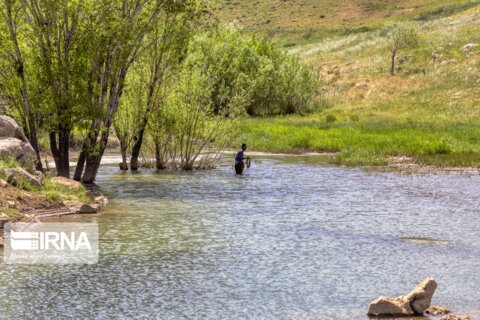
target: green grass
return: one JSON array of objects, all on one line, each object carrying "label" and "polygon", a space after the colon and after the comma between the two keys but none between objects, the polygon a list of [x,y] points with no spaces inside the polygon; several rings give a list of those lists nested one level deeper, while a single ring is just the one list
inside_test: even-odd
[{"label": "green grass", "polygon": [[43,180],[44,188],[43,192],[44,192],[47,200],[51,202],[69,200],[77,200],[84,203],[90,203],[91,201],[90,197],[87,194],[87,190],[83,186],[78,189],[70,189],[67,187],[55,184],[51,180],[51,178],[47,178]]},{"label": "green grass", "polygon": [[246,142],[250,145],[250,149],[259,151],[284,153],[315,152],[333,152],[337,153],[332,161],[339,164],[352,166],[359,165],[386,165],[390,156],[406,156],[413,157],[417,163],[441,166],[480,166],[480,127],[473,124],[428,125],[420,123],[356,123],[352,122],[332,123],[317,120],[312,116],[307,117],[297,117],[250,119],[245,122],[243,130],[236,143]]},{"label": "green grass", "polygon": [[[297,55],[318,70],[322,86],[321,109],[310,115],[249,119],[245,121],[242,133],[234,144],[248,143],[253,150],[284,153],[311,152],[335,152],[332,162],[344,165],[386,165],[393,157],[408,156],[420,164],[440,166],[471,166],[480,167],[480,48],[465,53],[460,49],[467,43],[480,43],[480,1],[368,1],[357,0],[353,1],[337,1],[338,5],[325,14],[334,16],[335,21],[312,21],[310,30],[306,31],[288,19],[271,20],[279,25],[277,42],[292,54]],[[417,47],[403,50],[398,55],[399,59],[409,55],[413,58],[401,64],[397,61],[398,68],[394,77],[389,74],[390,53],[388,41],[382,27],[393,20],[413,20],[418,26],[421,41]],[[255,32],[269,30],[268,26],[252,23],[246,28]],[[338,19],[338,15],[356,13],[346,20]],[[248,1],[235,3],[247,10]],[[364,18],[362,24],[355,21],[360,16]],[[267,1],[260,1],[259,10]],[[388,11],[397,12],[390,15],[383,15]],[[264,14],[260,9],[256,16]],[[288,6],[281,10],[290,10]],[[412,9],[401,13],[403,9]],[[324,22],[325,28],[319,27]],[[313,2],[305,1],[313,6]],[[308,14],[305,21],[310,19]]]},{"label": "green grass", "polygon": [[18,166],[18,164],[14,159],[10,158],[5,158],[1,160],[0,161],[0,172],[4,170],[4,169],[17,168]]}]

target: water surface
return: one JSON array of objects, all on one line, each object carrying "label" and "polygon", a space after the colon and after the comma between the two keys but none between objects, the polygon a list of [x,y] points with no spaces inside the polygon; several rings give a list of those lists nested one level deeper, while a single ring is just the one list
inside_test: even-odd
[{"label": "water surface", "polygon": [[189,173],[143,171],[137,174],[121,172],[114,166],[102,166],[97,183],[110,199],[110,204],[101,214],[64,218],[60,221],[97,221],[100,227],[100,262],[90,266],[30,266],[0,265],[0,317],[7,319],[35,318],[120,319],[364,319],[368,303],[379,295],[395,296],[406,293],[427,276],[434,276],[439,285],[433,302],[480,320],[480,285],[480,177],[460,175],[403,176],[392,173],[367,172],[361,169],[334,167],[316,163],[315,158],[290,157],[258,158],[246,176],[235,176],[230,164],[214,170]]}]

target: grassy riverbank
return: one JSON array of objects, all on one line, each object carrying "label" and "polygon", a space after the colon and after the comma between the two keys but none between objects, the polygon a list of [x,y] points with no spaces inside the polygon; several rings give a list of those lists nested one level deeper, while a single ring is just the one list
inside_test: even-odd
[{"label": "grassy riverbank", "polygon": [[294,117],[251,119],[246,122],[237,143],[244,141],[248,142],[252,150],[271,152],[281,152],[292,153],[312,151],[317,152],[338,152],[333,161],[343,165],[386,165],[391,156],[406,156],[413,157],[417,163],[440,166],[480,166],[480,128],[472,124],[448,124],[442,125],[411,123],[339,122],[329,123],[323,117],[323,113],[306,117]]},{"label": "grassy riverbank", "polygon": [[47,213],[50,211],[66,211],[67,209],[62,201],[71,200],[83,203],[90,203],[91,199],[88,195],[88,191],[82,186],[75,188],[70,188],[53,182],[51,177],[42,178],[42,187],[38,187],[28,182],[27,180],[21,179],[14,185],[6,183],[7,178],[3,171],[7,169],[16,169],[20,167],[15,161],[5,160],[0,160],[0,188],[0,214],[5,214],[7,219],[12,221],[25,220],[30,221],[32,217],[25,217],[26,213],[34,215],[41,213]]},{"label": "grassy riverbank", "polygon": [[[348,20],[341,23],[342,27],[332,22],[331,27],[338,31],[322,36],[316,40],[297,39],[288,50],[317,68],[322,85],[319,111],[311,115],[249,119],[244,123],[242,133],[236,143],[248,142],[253,150],[275,152],[338,152],[333,161],[345,165],[383,165],[389,162],[390,157],[409,156],[417,163],[440,166],[480,166],[480,46],[474,46],[480,43],[480,1],[418,1],[417,6],[408,1],[403,1],[398,4],[403,9],[388,17],[381,14],[388,6],[376,6],[378,10],[368,11],[362,1],[351,1],[353,7],[360,8],[365,22],[369,27],[353,32],[340,32],[346,26],[357,26],[357,22]],[[398,56],[397,67],[394,77],[389,72],[390,55],[388,42],[383,27],[393,20],[413,20],[417,24],[420,40],[418,47],[403,50]],[[246,29],[256,32],[270,31],[265,25],[250,23]],[[341,7],[347,4],[340,1],[339,6],[326,13],[339,18]],[[279,38],[288,39],[287,33]],[[475,44],[470,48],[464,48],[468,44]],[[280,25],[281,20],[271,20]]]}]

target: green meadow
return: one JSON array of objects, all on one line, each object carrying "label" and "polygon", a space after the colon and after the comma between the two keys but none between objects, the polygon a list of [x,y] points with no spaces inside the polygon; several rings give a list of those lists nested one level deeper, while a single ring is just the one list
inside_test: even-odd
[{"label": "green meadow", "polygon": [[[255,150],[273,152],[336,152],[332,161],[344,165],[386,165],[394,157],[407,156],[417,163],[440,166],[480,166],[480,45],[465,49],[467,44],[480,44],[480,1],[446,1],[435,4],[424,2],[414,10],[407,10],[408,14],[391,16],[382,20],[378,17],[364,20],[376,25],[354,33],[333,33],[312,41],[289,46],[286,50],[300,57],[316,69],[321,87],[316,109],[309,114],[278,117],[250,118],[246,120],[236,144],[245,141]],[[393,20],[411,20],[418,26],[419,45],[398,52],[395,75],[389,75],[389,65],[391,57],[385,27]],[[266,32],[259,27],[255,32]]]}]

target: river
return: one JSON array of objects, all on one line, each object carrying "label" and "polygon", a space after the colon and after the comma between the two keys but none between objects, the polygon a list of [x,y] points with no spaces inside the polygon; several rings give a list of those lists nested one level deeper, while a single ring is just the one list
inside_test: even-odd
[{"label": "river", "polygon": [[480,176],[451,175],[403,175],[332,166],[319,163],[317,158],[311,157],[260,157],[244,176],[235,176],[229,163],[210,171],[157,173],[147,170],[134,174],[120,171],[113,165],[101,166],[97,182],[102,192],[110,198],[110,203],[101,214],[65,217],[56,221],[96,221],[100,229],[100,260],[96,265],[0,265],[0,318],[5,319],[50,319],[59,318],[92,319],[299,319],[366,319],[368,303],[380,295],[394,296],[407,293],[427,276],[433,276],[439,284],[432,302],[480,320]]}]

